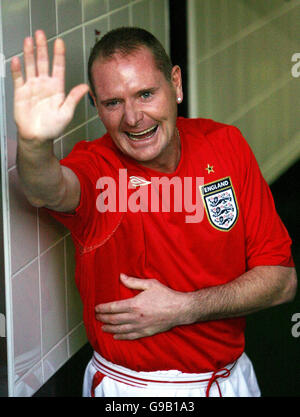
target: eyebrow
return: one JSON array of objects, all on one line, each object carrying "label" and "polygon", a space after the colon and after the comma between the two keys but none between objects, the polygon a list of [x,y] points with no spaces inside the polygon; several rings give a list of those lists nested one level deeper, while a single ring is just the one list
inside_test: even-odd
[{"label": "eyebrow", "polygon": [[158,87],[149,87],[151,88],[146,88],[142,89],[137,92],[137,95],[140,95],[146,92],[154,93],[160,88]]}]

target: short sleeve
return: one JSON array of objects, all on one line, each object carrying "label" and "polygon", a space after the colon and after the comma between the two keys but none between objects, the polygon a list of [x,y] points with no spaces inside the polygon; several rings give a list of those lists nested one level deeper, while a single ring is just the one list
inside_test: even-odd
[{"label": "short sleeve", "polygon": [[239,144],[235,154],[238,155],[240,167],[240,201],[242,220],[244,223],[244,227],[246,239],[246,257],[248,270],[257,266],[266,265],[276,265],[292,267],[294,264],[291,252],[291,239],[276,210],[271,190],[262,175],[260,169],[253,153],[248,144],[238,129],[235,128],[230,134],[236,136]]}]

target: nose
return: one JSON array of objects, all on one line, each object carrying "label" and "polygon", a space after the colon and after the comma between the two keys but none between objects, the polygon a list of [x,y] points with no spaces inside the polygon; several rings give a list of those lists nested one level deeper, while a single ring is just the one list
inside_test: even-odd
[{"label": "nose", "polygon": [[137,104],[131,101],[125,102],[124,109],[123,121],[127,126],[132,127],[136,127],[139,125],[143,118],[143,112],[139,109]]}]

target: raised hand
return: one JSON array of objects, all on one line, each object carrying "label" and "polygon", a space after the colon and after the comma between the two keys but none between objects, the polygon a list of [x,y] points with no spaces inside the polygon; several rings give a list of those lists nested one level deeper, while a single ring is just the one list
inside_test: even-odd
[{"label": "raised hand", "polygon": [[25,80],[22,73],[20,61],[18,57],[14,57],[11,62],[11,70],[14,87],[14,115],[19,134],[22,139],[35,140],[42,142],[56,138],[60,136],[73,117],[76,106],[82,97],[88,92],[89,88],[87,84],[81,84],[73,88],[67,96],[65,96],[65,46],[62,39],[57,39],[54,44],[54,52],[52,74],[49,76],[49,64],[47,42],[45,34],[41,29],[35,32],[36,52],[36,57],[34,53],[34,41],[31,37],[24,39],[24,56]]}]

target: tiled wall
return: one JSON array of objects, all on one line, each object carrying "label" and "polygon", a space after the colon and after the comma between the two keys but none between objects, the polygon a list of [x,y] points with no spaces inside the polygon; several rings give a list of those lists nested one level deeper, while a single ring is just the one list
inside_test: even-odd
[{"label": "tiled wall", "polygon": [[[58,35],[64,39],[67,49],[66,90],[87,79],[86,70],[89,52],[95,41],[95,30],[100,31],[102,35],[110,29],[126,25],[135,25],[149,29],[159,38],[168,50],[168,0],[1,0],[3,42],[3,53],[5,57],[6,75],[3,85],[5,91],[3,99],[7,115],[2,115],[5,122],[3,137],[6,141],[6,153],[2,159],[5,163],[7,168],[3,179],[6,186],[7,195],[6,208],[4,215],[6,222],[5,250],[8,259],[6,283],[8,291],[7,308],[9,347],[9,396],[30,396],[35,392],[87,341],[82,322],[82,311],[81,302],[74,283],[74,248],[68,231],[43,212],[30,206],[22,194],[16,169],[16,129],[13,119],[13,91],[9,68],[11,57],[18,54],[22,57],[22,44],[25,36],[33,35],[36,29],[41,28],[45,30],[52,51],[54,40]],[[77,141],[88,138],[93,139],[102,135],[104,130],[86,96],[78,106],[74,119],[63,136],[55,141],[55,154],[60,158],[66,155]]]},{"label": "tiled wall", "polygon": [[195,117],[200,115],[238,126],[249,141],[267,180],[271,182],[300,156],[300,129],[299,112],[300,78],[292,76],[292,56],[300,51],[299,38],[300,0],[289,1],[279,0],[266,1],[262,0],[189,0],[189,56],[190,106],[191,116]]}]

